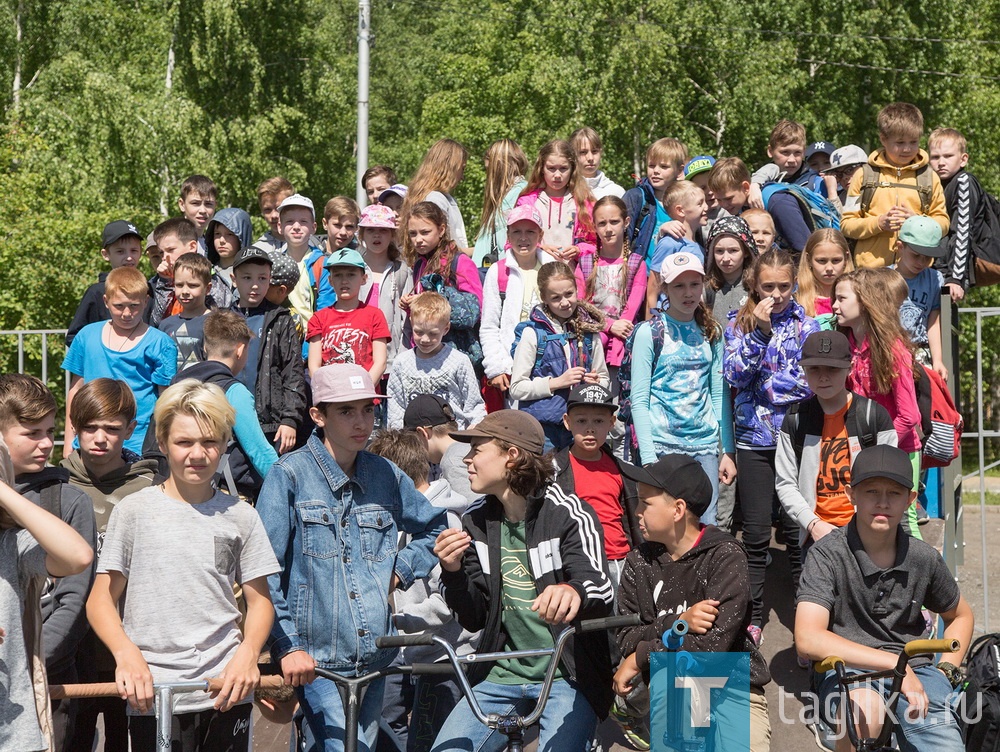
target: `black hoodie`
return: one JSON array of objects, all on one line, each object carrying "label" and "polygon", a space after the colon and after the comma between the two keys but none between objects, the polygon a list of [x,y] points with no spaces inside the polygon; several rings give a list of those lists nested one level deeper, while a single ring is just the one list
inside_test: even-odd
[{"label": "black hoodie", "polygon": [[[87,630],[85,607],[96,569],[96,557],[90,566],[80,573],[56,580],[48,579],[41,600],[43,623],[43,646],[48,674],[56,675],[73,666],[78,645]],[[47,467],[39,472],[17,475],[16,490],[29,500],[55,514],[72,527],[96,550],[97,539],[93,506],[89,497],[84,492],[69,485],[69,473],[65,468]]]},{"label": "black hoodie", "polygon": [[649,653],[665,650],[661,637],[672,626],[678,615],[699,601],[712,599],[720,602],[715,623],[704,635],[687,634],[682,649],[692,652],[751,652],[751,685],[760,688],[770,681],[768,666],[746,631],[751,619],[751,604],[746,552],[736,539],[714,526],[705,527],[699,539],[689,551],[675,562],[662,544],[647,542],[628,554],[622,574],[618,594],[618,609],[622,615],[639,614],[643,625],[621,629],[618,634],[618,644],[624,657],[635,652],[637,664],[649,683]]}]

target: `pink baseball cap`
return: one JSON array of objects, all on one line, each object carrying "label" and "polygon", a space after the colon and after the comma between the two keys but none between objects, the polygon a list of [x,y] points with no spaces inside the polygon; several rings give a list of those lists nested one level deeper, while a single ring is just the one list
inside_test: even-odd
[{"label": "pink baseball cap", "polygon": [[684,251],[667,256],[662,263],[660,271],[661,281],[664,284],[671,282],[684,272],[693,271],[703,276],[705,275],[704,268],[700,260],[694,254]]},{"label": "pink baseball cap", "polygon": [[382,228],[395,230],[397,227],[397,213],[389,207],[378,204],[374,204],[366,207],[362,210],[358,226],[368,228]]},{"label": "pink baseball cap", "polygon": [[370,375],[367,370],[357,364],[335,363],[320,368],[313,374],[311,382],[314,406],[324,403],[339,403],[378,398]]},{"label": "pink baseball cap", "polygon": [[507,217],[507,226],[509,227],[519,221],[530,221],[542,230],[542,220],[540,214],[534,206],[526,204],[516,206],[510,211]]}]

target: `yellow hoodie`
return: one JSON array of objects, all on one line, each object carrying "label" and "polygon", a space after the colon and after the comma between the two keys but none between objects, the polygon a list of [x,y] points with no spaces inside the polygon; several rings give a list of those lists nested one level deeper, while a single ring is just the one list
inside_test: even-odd
[{"label": "yellow hoodie", "polygon": [[[891,265],[896,261],[894,250],[897,237],[897,232],[885,232],[878,227],[878,219],[895,205],[910,207],[917,214],[921,213],[920,195],[917,190],[893,187],[875,189],[868,213],[862,213],[860,199],[864,170],[858,169],[853,177],[848,188],[841,224],[842,233],[847,237],[857,240],[855,251],[855,264],[860,267],[878,267]],[[913,162],[904,166],[897,166],[889,161],[883,149],[878,149],[869,156],[869,164],[879,173],[880,181],[917,186],[917,170],[929,164],[928,153],[921,149]],[[943,233],[947,233],[950,225],[942,186],[938,175],[928,167],[932,180],[933,191],[927,215],[940,224]]]}]

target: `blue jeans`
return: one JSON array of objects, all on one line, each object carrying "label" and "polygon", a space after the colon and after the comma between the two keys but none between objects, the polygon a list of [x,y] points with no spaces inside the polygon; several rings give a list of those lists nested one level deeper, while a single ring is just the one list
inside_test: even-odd
[{"label": "blue jeans", "polygon": [[[313,683],[297,689],[302,715],[301,729],[302,733],[302,749],[306,752],[344,752],[345,713],[342,700],[336,684],[331,680],[317,677]],[[358,740],[358,752],[370,752],[374,748],[383,701],[384,679],[378,679],[368,684],[360,706]]]},{"label": "blue jeans", "polygon": [[712,499],[709,507],[700,519],[700,523],[715,525],[717,517],[717,510],[719,491],[719,466],[720,462],[718,454],[704,454],[700,455],[695,455],[694,459],[699,462],[702,468],[708,476],[712,486]]},{"label": "blue jeans", "polygon": [[[589,749],[597,724],[598,719],[589,703],[573,682],[560,680],[553,683],[550,695],[541,718],[538,752],[585,752]],[[467,700],[463,700],[451,713],[437,737],[432,752],[499,752],[506,747],[506,738],[500,733],[480,724],[473,715]],[[542,684],[507,685],[484,681],[473,689],[483,713],[527,715],[532,711]]]},{"label": "blue jeans", "polygon": [[[922,684],[928,699],[928,710],[925,717],[914,720],[907,718],[908,701],[901,693],[894,716],[897,722],[896,734],[901,752],[964,752],[965,748],[955,707],[959,692],[953,689],[947,678],[934,666],[926,665],[914,669]],[[835,671],[829,671],[821,678],[817,694],[821,709],[832,728],[839,728],[839,712],[841,696]],[[889,697],[890,680],[881,680],[871,684],[854,685],[859,688],[877,688],[885,699]],[[856,674],[861,672],[849,669],[848,674]]]}]

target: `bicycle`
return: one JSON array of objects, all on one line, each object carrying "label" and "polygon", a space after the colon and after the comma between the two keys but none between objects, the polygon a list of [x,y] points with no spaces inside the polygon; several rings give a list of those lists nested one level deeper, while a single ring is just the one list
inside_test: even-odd
[{"label": "bicycle", "polygon": [[[175,694],[199,691],[221,691],[225,680],[217,678],[192,681],[159,683],[154,684],[154,710],[157,726],[157,752],[170,752],[172,739],[173,699]],[[49,690],[51,699],[81,699],[101,697],[120,697],[120,691],[114,682],[88,684],[50,685]],[[273,689],[283,685],[282,676],[262,676],[258,684],[258,688]]]},{"label": "bicycle", "polygon": [[[438,636],[430,634],[396,635],[377,638],[376,645],[381,648],[438,645],[448,658],[448,668],[455,672],[461,690],[477,720],[489,728],[497,731],[507,737],[507,752],[523,752],[524,732],[539,722],[548,699],[564,648],[569,638],[572,634],[614,629],[639,625],[639,615],[628,615],[583,620],[562,630],[551,648],[545,648],[503,652],[481,653],[459,656],[449,642]],[[541,685],[538,698],[533,709],[528,715],[484,713],[467,678],[464,667],[472,664],[495,662],[501,660],[548,657],[550,661]]]},{"label": "bicycle", "polygon": [[[960,641],[952,639],[922,640],[909,641],[903,646],[894,669],[849,675],[844,660],[837,656],[830,656],[814,664],[815,672],[822,674],[835,669],[842,697],[842,702],[846,707],[845,722],[847,737],[857,752],[895,752],[896,748],[889,743],[894,730],[893,720],[901,691],[901,687],[910,658],[919,655],[929,655],[954,652],[960,649]],[[885,720],[878,736],[860,738],[852,706],[848,699],[851,686],[873,681],[892,678],[889,695],[885,705]]]}]

